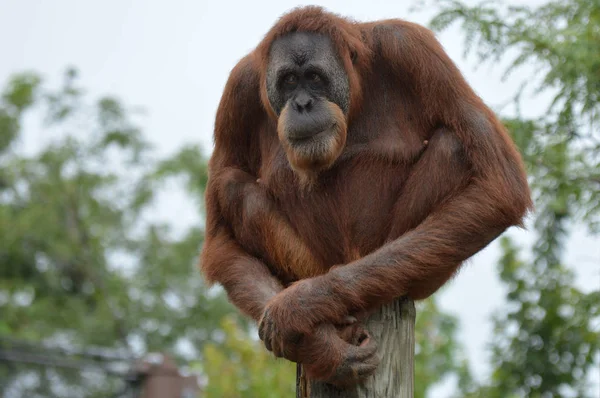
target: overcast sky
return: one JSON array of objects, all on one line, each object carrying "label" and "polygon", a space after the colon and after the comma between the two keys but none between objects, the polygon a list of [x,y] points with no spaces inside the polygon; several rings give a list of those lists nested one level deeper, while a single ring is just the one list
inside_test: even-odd
[{"label": "overcast sky", "polygon": [[[72,65],[81,70],[81,83],[92,96],[107,94],[119,96],[128,104],[142,106],[148,111],[142,122],[145,131],[163,155],[171,153],[186,143],[201,143],[208,154],[212,148],[212,133],[215,111],[228,74],[237,61],[256,46],[268,29],[282,13],[301,4],[319,4],[331,11],[363,21],[385,18],[402,18],[426,25],[431,13],[409,13],[410,0],[383,1],[379,0],[309,2],[282,0],[261,1],[177,0],[114,0],[92,1],[70,0],[0,0],[0,83],[4,83],[11,73],[27,70],[39,71],[50,82],[56,83],[66,67]],[[459,316],[461,323],[460,340],[466,345],[473,369],[480,378],[488,373],[485,345],[491,335],[490,313],[502,306],[503,290],[496,276],[497,247],[493,244],[470,260],[455,280],[438,295],[442,308]],[[528,68],[506,82],[500,81],[501,69],[498,65],[475,68],[475,59],[463,59],[464,48],[459,29],[453,28],[437,36],[475,90],[489,105],[498,110],[515,92],[522,80],[530,77]],[[600,244],[578,229],[569,243],[566,260],[576,271],[578,284],[587,291],[600,285]],[[193,208],[176,197],[162,203],[159,216],[184,226],[197,219],[192,215],[182,220],[183,209],[192,213]],[[35,128],[29,128],[22,145],[31,152],[50,139]],[[526,101],[524,111],[528,115],[539,114],[544,108],[544,99]],[[534,239],[531,232],[512,231],[523,245]],[[448,391],[447,385],[437,390],[434,396],[441,397]],[[538,4],[542,1],[532,0],[518,3]]]}]

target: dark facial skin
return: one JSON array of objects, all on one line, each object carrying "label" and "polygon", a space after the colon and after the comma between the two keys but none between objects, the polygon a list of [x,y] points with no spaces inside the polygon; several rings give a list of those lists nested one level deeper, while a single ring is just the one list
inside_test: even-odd
[{"label": "dark facial skin", "polygon": [[348,77],[329,37],[321,34],[302,32],[296,32],[276,39],[271,48],[266,80],[268,98],[273,109],[279,118],[279,136],[295,169],[300,169],[316,171],[330,166],[343,148],[346,136],[346,118],[348,114],[350,93]]},{"label": "dark facial skin", "polygon": [[346,73],[340,61],[328,36],[314,33],[298,32],[281,37],[275,41],[271,47],[270,60],[267,73],[267,90],[269,99],[275,111],[279,115],[287,101],[296,99],[301,108],[310,99],[316,102],[321,98],[325,98],[336,104],[347,114],[349,106],[349,86]]},{"label": "dark facial skin", "polygon": [[338,105],[346,115],[349,105],[349,88],[347,76],[329,38],[323,35],[313,33],[299,32],[282,37],[273,43],[267,75],[267,90],[270,102],[278,116],[289,101],[293,111],[289,117],[298,118],[299,124],[306,126],[298,134],[306,134],[310,128],[317,128],[320,124],[325,123],[326,115],[321,114],[324,108],[323,100],[328,100]]}]

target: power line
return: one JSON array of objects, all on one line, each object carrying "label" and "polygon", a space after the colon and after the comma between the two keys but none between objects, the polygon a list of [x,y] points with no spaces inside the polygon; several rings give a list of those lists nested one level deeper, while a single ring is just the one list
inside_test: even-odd
[{"label": "power line", "polygon": [[[69,369],[82,371],[83,370],[92,370],[119,377],[125,377],[132,380],[144,376],[144,372],[128,370],[122,371],[111,369],[111,366],[101,362],[89,361],[77,359],[69,359],[52,355],[37,354],[17,349],[0,349],[0,361],[23,363]],[[163,369],[159,370],[155,369],[151,373],[156,376],[163,376],[180,377],[181,375],[178,369],[171,370]]]},{"label": "power line", "polygon": [[36,354],[19,350],[10,350],[0,349],[0,361],[16,362],[71,369],[78,370],[88,370],[99,371],[103,373],[121,377],[127,376],[131,372],[127,371],[119,371],[112,369],[104,364],[91,361],[67,359],[41,354]]},{"label": "power line", "polygon": [[9,346],[9,348],[17,347],[21,349],[28,349],[36,351],[43,350],[47,352],[53,352],[71,356],[78,356],[110,361],[131,361],[135,359],[131,353],[124,353],[120,350],[89,346],[84,349],[71,347],[67,348],[53,345],[36,343],[29,341],[5,337],[0,337],[0,348],[3,347]]}]

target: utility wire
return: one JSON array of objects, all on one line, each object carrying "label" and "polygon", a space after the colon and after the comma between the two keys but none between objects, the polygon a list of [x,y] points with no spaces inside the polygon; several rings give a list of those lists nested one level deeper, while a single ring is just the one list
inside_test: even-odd
[{"label": "utility wire", "polygon": [[[98,371],[107,374],[119,377],[126,377],[130,378],[143,377],[144,373],[137,371],[120,371],[113,368],[105,363],[86,360],[61,358],[55,355],[39,354],[34,353],[17,349],[4,349],[0,348],[0,361],[23,363],[69,369],[78,370],[87,370]],[[175,377],[181,377],[180,371],[176,370],[161,369],[152,371],[152,375]]]},{"label": "utility wire", "polygon": [[67,359],[41,354],[36,354],[19,350],[12,350],[0,349],[0,361],[16,362],[71,369],[78,370],[91,370],[100,371],[103,373],[121,377],[127,376],[130,372],[126,371],[120,371],[113,369],[101,363],[91,361]]},{"label": "utility wire", "polygon": [[131,361],[135,359],[132,355],[123,353],[118,350],[98,347],[88,347],[84,349],[80,348],[68,348],[56,346],[52,346],[48,344],[42,344],[29,341],[5,337],[0,337],[0,348],[7,347],[11,348],[16,347],[23,349],[29,349],[37,351],[43,350],[47,352],[53,351],[71,356],[79,356],[97,359],[101,359],[111,361],[116,361],[120,360],[125,361]]}]

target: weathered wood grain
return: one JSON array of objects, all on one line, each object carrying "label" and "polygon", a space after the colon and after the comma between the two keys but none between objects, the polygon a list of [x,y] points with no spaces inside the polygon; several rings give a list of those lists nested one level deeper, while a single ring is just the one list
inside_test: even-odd
[{"label": "weathered wood grain", "polygon": [[401,298],[373,313],[367,320],[367,328],[378,344],[378,351],[381,361],[375,374],[359,385],[349,389],[340,390],[328,384],[308,381],[303,376],[301,366],[298,366],[297,377],[297,398],[413,398],[414,370],[414,350],[415,344],[414,337],[415,311],[414,302]]}]

